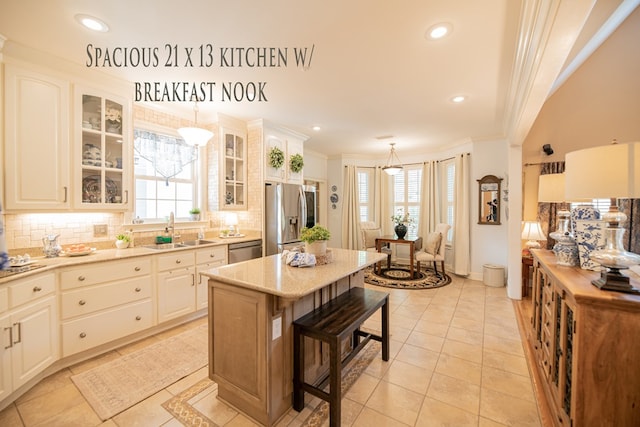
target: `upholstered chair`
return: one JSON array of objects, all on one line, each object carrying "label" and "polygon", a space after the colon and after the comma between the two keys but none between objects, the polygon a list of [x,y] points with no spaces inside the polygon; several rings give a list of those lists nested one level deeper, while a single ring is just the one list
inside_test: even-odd
[{"label": "upholstered chair", "polygon": [[[380,228],[376,226],[374,222],[367,221],[365,222],[361,222],[360,225],[362,237],[362,248],[367,251],[373,252],[377,252],[376,245],[375,241],[377,237],[382,237],[382,232]],[[381,248],[381,252],[387,254],[387,268],[390,268],[391,260],[391,249],[388,245]]]},{"label": "upholstered chair", "polygon": [[415,259],[417,263],[417,270],[420,271],[420,263],[432,261],[436,275],[438,274],[437,265],[438,260],[441,264],[442,275],[446,274],[444,265],[445,257],[445,248],[446,236],[451,226],[445,223],[441,223],[436,225],[435,231],[428,234],[424,241],[422,249],[416,251],[415,255]]}]

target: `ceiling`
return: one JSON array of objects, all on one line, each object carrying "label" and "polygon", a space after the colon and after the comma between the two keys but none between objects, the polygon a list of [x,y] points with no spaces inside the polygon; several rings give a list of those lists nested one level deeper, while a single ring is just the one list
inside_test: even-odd
[{"label": "ceiling", "polygon": [[[304,147],[329,156],[366,153],[377,158],[388,153],[388,142],[395,142],[399,153],[435,152],[463,142],[504,137],[507,126],[507,106],[518,43],[520,16],[529,0],[405,0],[401,3],[364,0],[274,1],[162,0],[111,1],[63,0],[43,2],[39,0],[1,0],[0,33],[17,46],[26,46],[84,66],[95,57],[95,50],[87,50],[88,44],[104,49],[124,48],[156,51],[159,61],[158,67],[91,67],[131,82],[216,82],[212,101],[199,102],[199,122],[214,121],[218,113],[246,120],[262,118],[311,136]],[[286,49],[286,66],[282,60],[279,67],[251,67],[237,63],[221,67],[221,49],[227,48],[224,58],[231,59],[230,53],[253,47]],[[623,0],[598,0],[566,63],[575,57]],[[236,90],[262,84],[264,100],[222,100],[222,85],[232,81]],[[193,48],[192,58],[197,66],[198,46],[211,44],[214,63],[209,67],[187,66],[185,48]],[[89,32],[73,19],[81,12],[103,19],[111,29],[105,33]],[[436,41],[425,38],[426,29],[439,22],[451,23],[453,31],[446,38]],[[187,118],[192,117],[193,102],[164,102],[155,105]],[[164,61],[170,57],[165,45],[177,46],[179,66],[164,67]],[[294,49],[308,49],[308,68],[296,65]],[[463,94],[467,99],[458,105],[450,99]]]}]

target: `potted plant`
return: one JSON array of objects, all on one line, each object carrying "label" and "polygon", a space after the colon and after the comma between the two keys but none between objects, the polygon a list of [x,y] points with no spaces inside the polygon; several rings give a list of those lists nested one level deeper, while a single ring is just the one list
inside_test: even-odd
[{"label": "potted plant", "polygon": [[199,221],[200,219],[201,211],[199,208],[195,207],[189,211],[190,216],[192,221]]},{"label": "potted plant", "polygon": [[128,247],[130,243],[130,238],[128,235],[124,234],[119,234],[116,236],[116,240],[115,244],[118,249],[123,249]]},{"label": "potted plant", "polygon": [[301,172],[304,166],[303,156],[300,154],[295,154],[290,157],[289,164],[290,168],[292,172],[297,173]]},{"label": "potted plant", "polygon": [[321,256],[326,254],[327,241],[330,237],[330,231],[324,227],[319,225],[316,225],[310,228],[304,227],[301,231],[300,238],[305,244],[305,252]]}]

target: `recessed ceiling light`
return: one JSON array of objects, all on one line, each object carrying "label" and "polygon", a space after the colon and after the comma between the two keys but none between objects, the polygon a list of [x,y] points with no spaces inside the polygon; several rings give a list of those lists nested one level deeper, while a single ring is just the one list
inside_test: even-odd
[{"label": "recessed ceiling light", "polygon": [[462,95],[457,95],[459,96],[453,96],[455,97],[451,98],[451,101],[455,103],[460,103],[464,101],[465,101],[466,97]]},{"label": "recessed ceiling light", "polygon": [[316,131],[316,132],[321,130],[320,126],[314,126],[313,125],[312,130]]},{"label": "recessed ceiling light", "polygon": [[442,38],[449,34],[452,30],[452,25],[448,23],[439,23],[432,26],[427,30],[426,35],[427,38],[433,40],[437,40]]},{"label": "recessed ceiling light", "polygon": [[109,29],[108,25],[103,21],[99,19],[89,15],[81,14],[77,14],[75,17],[76,21],[85,27],[91,30],[101,32],[107,32]]}]

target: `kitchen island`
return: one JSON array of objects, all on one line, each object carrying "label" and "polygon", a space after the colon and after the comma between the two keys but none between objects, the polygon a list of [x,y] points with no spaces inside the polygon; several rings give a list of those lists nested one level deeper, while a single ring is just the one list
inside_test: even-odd
[{"label": "kitchen island", "polygon": [[[272,426],[291,408],[293,386],[292,382],[293,370],[292,345],[293,321],[353,287],[364,285],[364,268],[386,258],[386,254],[330,248],[333,262],[308,268],[286,266],[279,254],[212,269],[202,273],[209,277],[209,377],[218,384],[218,397],[225,401],[263,425]],[[309,379],[317,378],[327,372],[329,353],[327,346],[317,341],[310,341],[305,354],[305,377]]]}]

